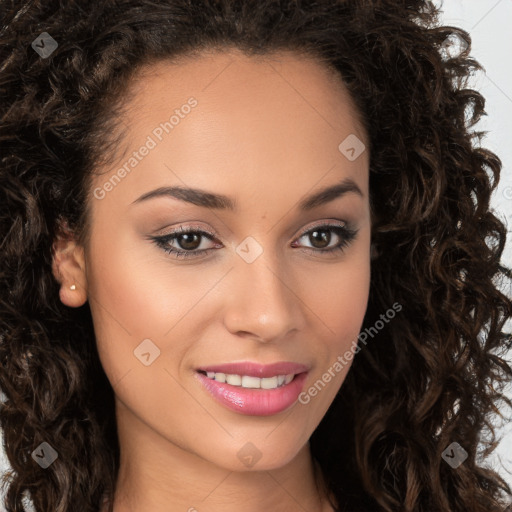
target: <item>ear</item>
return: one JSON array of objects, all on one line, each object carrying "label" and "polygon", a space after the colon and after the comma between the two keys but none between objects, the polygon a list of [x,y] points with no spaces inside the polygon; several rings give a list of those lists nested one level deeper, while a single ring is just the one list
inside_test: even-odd
[{"label": "ear", "polygon": [[57,233],[52,246],[52,273],[61,286],[59,296],[62,303],[70,307],[81,307],[87,300],[87,282],[85,268],[85,255],[83,247],[77,244],[77,238],[65,222],[59,222]]}]

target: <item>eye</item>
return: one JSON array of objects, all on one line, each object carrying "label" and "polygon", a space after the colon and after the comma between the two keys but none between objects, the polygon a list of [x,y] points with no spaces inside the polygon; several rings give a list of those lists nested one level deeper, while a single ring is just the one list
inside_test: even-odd
[{"label": "eye", "polygon": [[[167,235],[149,237],[155,244],[166,252],[173,255],[177,259],[202,257],[211,251],[214,247],[199,249],[204,238],[213,242],[216,240],[214,233],[193,227],[194,226],[186,227],[181,226]],[[349,227],[344,223],[334,225],[324,223],[312,228],[310,228],[299,236],[298,240],[308,237],[313,241],[313,248],[309,247],[303,248],[300,250],[316,254],[330,254],[338,251],[342,252],[355,238],[358,230],[353,229]],[[334,233],[334,238],[339,240],[334,246],[329,247],[333,238],[331,233]],[[223,244],[214,244],[217,248],[221,248]],[[297,243],[293,242],[292,246],[297,248]]]},{"label": "eye", "polygon": [[[192,227],[185,228],[181,226],[175,230],[168,234],[162,236],[150,237],[156,244],[166,252],[174,255],[177,259],[195,257],[208,253],[212,248],[197,250],[201,243],[203,237],[211,241],[215,240],[215,235],[210,232]],[[177,249],[169,244],[174,241],[177,242],[178,246],[182,246]]]},{"label": "eye", "polygon": [[[346,223],[333,225],[324,223],[312,228],[310,228],[301,235],[298,240],[308,237],[308,239],[313,241],[313,248],[307,247],[301,250],[303,251],[315,253],[330,254],[336,252],[343,252],[345,248],[349,246],[351,242],[355,239],[358,230],[348,227]],[[335,237],[339,240],[333,247],[328,247],[332,241],[331,232],[335,232]],[[295,246],[295,242],[291,245]]]}]

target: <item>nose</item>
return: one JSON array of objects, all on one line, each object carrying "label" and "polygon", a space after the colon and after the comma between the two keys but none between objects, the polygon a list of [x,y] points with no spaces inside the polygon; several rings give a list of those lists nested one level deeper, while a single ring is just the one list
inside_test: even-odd
[{"label": "nose", "polygon": [[284,338],[293,330],[302,330],[305,322],[304,303],[301,294],[300,282],[290,268],[286,268],[286,262],[275,257],[270,250],[266,250],[254,261],[249,263],[242,258],[237,256],[235,260],[235,267],[231,273],[227,291],[229,295],[226,306],[224,319],[225,327],[232,333],[236,335],[256,339],[262,342],[274,342]]}]

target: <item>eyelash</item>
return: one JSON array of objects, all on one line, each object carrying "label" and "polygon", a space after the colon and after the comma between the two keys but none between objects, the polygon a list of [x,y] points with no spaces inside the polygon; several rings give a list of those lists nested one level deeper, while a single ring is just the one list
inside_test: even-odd
[{"label": "eyelash", "polygon": [[[182,234],[198,234],[205,237],[211,241],[215,241],[215,235],[209,231],[192,227],[185,228],[181,226],[174,231],[168,234],[161,236],[153,236],[149,237],[155,244],[169,254],[173,254],[176,259],[196,258],[201,255],[206,256],[206,254],[215,249],[213,248],[187,251],[174,249],[169,247],[168,243]],[[298,238],[299,239],[317,230],[328,230],[333,231],[340,237],[341,241],[335,246],[329,249],[325,249],[303,248],[302,250],[310,253],[316,253],[331,254],[338,251],[343,252],[346,247],[354,240],[359,230],[340,225],[326,224],[322,224],[313,227],[302,233]]]}]

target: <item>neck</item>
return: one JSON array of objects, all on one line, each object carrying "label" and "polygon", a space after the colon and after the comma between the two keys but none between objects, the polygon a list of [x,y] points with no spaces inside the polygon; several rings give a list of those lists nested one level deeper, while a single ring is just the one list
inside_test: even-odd
[{"label": "neck", "polygon": [[309,443],[302,447],[294,458],[282,467],[270,470],[232,471],[214,464],[164,438],[132,415],[124,406],[118,404],[119,413],[118,418],[118,431],[120,447],[120,466],[114,500],[114,512],[139,512],[145,510],[156,512],[204,512],[239,512],[241,503],[245,512],[259,512],[266,509],[278,512],[295,512],[302,509],[314,512],[329,512],[333,511],[328,502],[326,489],[319,465],[312,460]]}]

